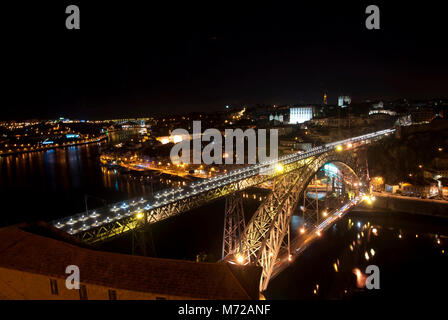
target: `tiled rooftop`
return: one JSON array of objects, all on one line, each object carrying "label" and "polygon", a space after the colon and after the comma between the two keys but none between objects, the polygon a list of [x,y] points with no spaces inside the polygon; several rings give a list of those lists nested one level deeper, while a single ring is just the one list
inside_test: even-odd
[{"label": "tiled rooftop", "polygon": [[201,263],[179,260],[152,258],[99,251],[82,247],[66,241],[32,233],[19,226],[11,226],[0,229],[0,267],[8,268],[66,279],[65,267],[73,264],[80,267],[81,283],[101,285],[105,287],[160,294],[201,299],[258,299],[258,286],[261,272],[261,268],[252,266],[235,266],[225,263]]}]

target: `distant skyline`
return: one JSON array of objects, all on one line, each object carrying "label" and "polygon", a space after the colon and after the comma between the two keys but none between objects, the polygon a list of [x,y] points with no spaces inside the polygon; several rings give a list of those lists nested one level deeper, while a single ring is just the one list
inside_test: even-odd
[{"label": "distant skyline", "polygon": [[79,3],[81,14],[81,30],[65,30],[65,6],[72,3],[55,4],[6,5],[2,45],[6,52],[3,62],[3,99],[0,119],[55,118],[62,116],[81,119],[148,116],[154,114],[222,110],[225,105],[233,105],[321,103],[326,91],[329,104],[336,104],[338,95],[349,95],[356,101],[368,99],[427,98],[448,96],[448,45],[445,39],[448,29],[444,19],[444,10],[436,5],[403,4],[396,6],[378,3],[381,14],[381,30],[366,30],[364,10],[369,3],[341,4],[316,3],[312,4],[258,3],[244,7],[237,3],[188,3],[157,6],[146,4]]}]

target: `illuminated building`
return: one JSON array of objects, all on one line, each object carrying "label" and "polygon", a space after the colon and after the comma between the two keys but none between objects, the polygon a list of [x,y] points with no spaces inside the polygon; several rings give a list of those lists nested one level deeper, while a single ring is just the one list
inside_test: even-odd
[{"label": "illuminated building", "polygon": [[371,110],[369,111],[369,115],[376,114],[384,114],[392,116],[396,116],[398,114],[395,111],[391,110],[383,109],[379,109],[381,110]]},{"label": "illuminated building", "polygon": [[313,117],[313,107],[309,106],[306,106],[302,107],[296,107],[290,108],[290,124],[292,124],[303,123],[312,119]]},{"label": "illuminated building", "polygon": [[351,97],[349,96],[339,96],[338,101],[338,106],[342,108],[347,107],[351,102]]},{"label": "illuminated building", "polygon": [[284,118],[282,114],[278,115],[278,114],[273,115],[272,113],[269,117],[270,122],[271,121],[275,120],[276,121],[283,122],[284,120]]}]

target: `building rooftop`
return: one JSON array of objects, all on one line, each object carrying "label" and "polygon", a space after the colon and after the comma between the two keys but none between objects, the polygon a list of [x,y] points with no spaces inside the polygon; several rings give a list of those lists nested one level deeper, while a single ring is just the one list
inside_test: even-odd
[{"label": "building rooftop", "polygon": [[57,229],[40,222],[38,228],[21,225],[0,228],[0,267],[46,275],[57,278],[66,279],[67,275],[65,270],[68,265],[76,265],[80,268],[81,283],[92,284],[113,288],[158,294],[201,299],[258,299],[261,268],[253,266],[239,266],[226,263],[200,263],[188,261],[145,257],[99,251],[83,247],[59,234]]}]

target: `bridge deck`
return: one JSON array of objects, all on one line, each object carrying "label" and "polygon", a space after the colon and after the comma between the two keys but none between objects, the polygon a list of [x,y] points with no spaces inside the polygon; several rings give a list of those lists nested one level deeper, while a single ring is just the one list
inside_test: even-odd
[{"label": "bridge deck", "polygon": [[241,169],[233,170],[225,174],[191,183],[184,187],[161,190],[152,197],[132,199],[127,201],[119,202],[94,210],[92,210],[50,222],[56,227],[78,237],[83,241],[91,243],[107,240],[111,238],[147,224],[154,223],[200,206],[224,196],[265,182],[273,178],[297,169],[307,164],[316,156],[335,150],[339,151],[353,149],[384,137],[394,132],[395,128],[380,131],[331,143],[314,148],[308,151],[290,154],[271,161],[247,166]]}]

